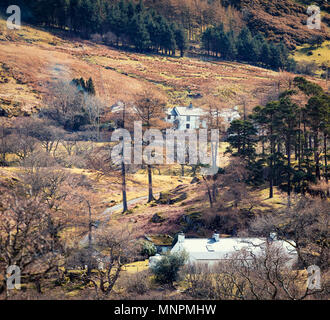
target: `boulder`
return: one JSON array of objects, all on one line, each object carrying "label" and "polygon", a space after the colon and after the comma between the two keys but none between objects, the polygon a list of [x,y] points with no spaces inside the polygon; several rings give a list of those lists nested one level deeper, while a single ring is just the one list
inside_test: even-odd
[{"label": "boulder", "polygon": [[155,213],[151,219],[151,222],[156,223],[160,223],[166,220],[157,213]]},{"label": "boulder", "polygon": [[9,116],[8,115],[7,111],[0,107],[0,116],[5,117]]},{"label": "boulder", "polygon": [[196,177],[194,177],[190,183],[191,184],[199,183],[200,181],[200,179]]}]

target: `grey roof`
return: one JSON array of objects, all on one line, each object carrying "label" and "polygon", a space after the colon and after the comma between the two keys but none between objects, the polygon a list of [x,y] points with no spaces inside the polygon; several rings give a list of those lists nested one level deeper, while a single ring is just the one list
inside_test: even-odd
[{"label": "grey roof", "polygon": [[[189,106],[185,107],[186,106],[178,106],[174,108],[178,114],[178,115],[183,116],[202,116],[206,114],[206,113],[203,109],[199,108],[195,108],[195,107],[190,108]],[[169,109],[168,112],[169,115],[173,109]]]},{"label": "grey roof", "polygon": [[[191,260],[213,260],[228,259],[230,255],[242,249],[246,249],[256,254],[260,254],[265,247],[267,239],[265,238],[221,238],[216,242],[213,238],[209,239],[190,239],[185,238],[180,244],[179,240],[172,249],[171,252],[178,252],[184,250],[188,253]],[[291,255],[296,253],[292,245],[286,241],[278,240],[272,242],[277,245],[282,247],[287,253]],[[293,244],[295,242],[290,242]]]}]

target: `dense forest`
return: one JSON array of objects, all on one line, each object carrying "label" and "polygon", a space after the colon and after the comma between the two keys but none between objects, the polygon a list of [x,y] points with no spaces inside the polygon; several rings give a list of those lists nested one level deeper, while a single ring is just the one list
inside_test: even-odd
[{"label": "dense forest", "polygon": [[17,3],[22,7],[23,20],[33,24],[58,28],[87,39],[101,40],[106,43],[128,49],[133,49],[139,52],[150,52],[173,55],[179,50],[182,57],[187,47],[187,40],[197,44],[199,54],[206,53],[226,60],[247,62],[276,70],[283,69],[291,71],[295,71],[295,64],[293,59],[289,59],[289,51],[285,41],[270,41],[265,32],[258,32],[247,24],[240,9],[243,4],[239,1],[199,1],[195,3],[191,1],[156,1],[114,1],[100,0],[96,1],[86,0],[57,0],[49,1],[39,0],[33,2],[22,0]]},{"label": "dense forest", "polygon": [[240,33],[236,35],[234,31],[225,32],[223,24],[218,25],[220,26],[207,28],[205,32],[202,35],[202,41],[203,47],[209,55],[212,54],[216,56],[221,55],[221,58],[232,61],[235,60],[247,62],[251,64],[259,64],[267,68],[278,70],[279,68],[292,71],[295,69],[295,61],[291,58],[289,58],[289,51],[283,43],[278,44],[278,45],[268,41],[259,33],[255,36],[253,36],[247,27],[243,28]]},{"label": "dense forest", "polygon": [[176,24],[169,21],[154,10],[146,8],[141,0],[137,3],[122,0],[118,2],[101,0],[97,1],[85,0],[59,0],[49,1],[39,0],[32,3],[23,0],[18,3],[22,5],[22,18],[26,21],[33,24],[59,28],[79,35],[84,38],[88,39],[96,34],[106,36],[107,42],[118,46],[120,44],[125,47],[132,46],[139,52],[144,52],[149,51],[170,54],[174,54],[177,47],[180,51],[182,57],[186,46],[186,39],[184,30]]}]

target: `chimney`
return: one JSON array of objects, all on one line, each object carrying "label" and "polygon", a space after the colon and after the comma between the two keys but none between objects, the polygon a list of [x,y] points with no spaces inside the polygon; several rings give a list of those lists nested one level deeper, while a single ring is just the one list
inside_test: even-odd
[{"label": "chimney", "polygon": [[215,242],[219,242],[220,240],[220,236],[218,232],[216,231],[215,231],[212,237],[215,241]]},{"label": "chimney", "polygon": [[185,239],[185,237],[184,232],[183,234],[182,232],[178,234],[178,243],[183,243]]},{"label": "chimney", "polygon": [[278,240],[277,235],[277,233],[275,232],[273,232],[269,234],[269,240],[272,241],[277,241]]}]

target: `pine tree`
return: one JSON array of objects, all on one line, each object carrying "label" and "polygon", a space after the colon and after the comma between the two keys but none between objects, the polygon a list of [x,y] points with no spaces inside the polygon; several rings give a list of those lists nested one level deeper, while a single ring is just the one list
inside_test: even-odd
[{"label": "pine tree", "polygon": [[234,39],[229,32],[228,34],[224,34],[222,40],[221,40],[223,44],[222,48],[222,52],[221,50],[224,59],[230,60],[234,60],[237,54],[236,47]]},{"label": "pine tree", "polygon": [[245,61],[250,61],[251,57],[251,48],[252,36],[250,30],[246,27],[242,29],[242,30],[238,36],[238,56],[240,60]]},{"label": "pine tree", "polygon": [[279,144],[279,139],[281,131],[280,129],[281,117],[279,111],[279,101],[275,101],[268,103],[265,107],[259,106],[254,109],[251,118],[255,121],[259,128],[259,131],[262,127],[265,131],[269,144],[269,153],[264,156],[266,161],[268,162],[269,170],[268,181],[269,179],[269,198],[273,198],[273,190],[275,178],[275,173],[276,169],[280,166],[279,155],[275,146]]},{"label": "pine tree", "polygon": [[319,144],[320,134],[325,128],[329,126],[329,100],[330,100],[328,95],[322,94],[324,95],[319,95],[311,97],[308,102],[306,106],[306,110],[307,120],[312,132],[314,146],[313,150],[314,154],[315,170],[315,177],[319,180],[321,176],[320,167],[320,157]]},{"label": "pine tree", "polygon": [[95,95],[96,91],[95,93],[95,89],[93,81],[91,77],[90,77],[86,83],[86,92],[92,95]]},{"label": "pine tree", "polygon": [[279,111],[282,121],[280,124],[280,128],[284,139],[286,154],[287,165],[286,169],[287,177],[287,186],[288,200],[290,205],[291,185],[291,178],[294,173],[292,167],[291,158],[292,152],[292,148],[295,143],[296,135],[298,129],[297,124],[298,126],[298,108],[297,104],[293,103],[290,98],[291,92],[284,92],[280,100],[279,107]]},{"label": "pine tree", "polygon": [[184,55],[184,53],[187,47],[187,43],[186,34],[183,28],[175,26],[175,32],[174,30],[175,36],[175,41],[177,46],[180,51],[180,56],[183,57]]},{"label": "pine tree", "polygon": [[202,41],[202,45],[203,49],[207,51],[207,52],[209,56],[212,48],[212,30],[211,28],[207,28],[203,34],[201,39]]},{"label": "pine tree", "polygon": [[157,26],[154,20],[154,15],[152,14],[148,14],[146,17],[146,27],[149,34],[151,45],[152,49],[157,52],[158,52],[159,46],[158,39]]},{"label": "pine tree", "polygon": [[270,60],[269,58],[270,67],[275,70],[279,70],[282,64],[281,63],[281,51],[278,46],[272,43],[270,46]]},{"label": "pine tree", "polygon": [[270,48],[268,43],[266,42],[265,41],[262,45],[260,55],[260,61],[267,67],[269,67],[271,65]]},{"label": "pine tree", "polygon": [[256,137],[257,131],[252,122],[248,120],[235,120],[232,121],[228,130],[227,131],[228,136],[227,140],[231,146],[233,148],[237,149],[237,155],[244,158],[250,162],[255,159],[256,153],[255,146],[257,142]]},{"label": "pine tree", "polygon": [[150,44],[150,37],[148,31],[144,22],[143,15],[141,14],[136,14],[133,18],[132,27],[134,31],[132,34],[132,41],[137,50],[140,52],[147,50]]}]

